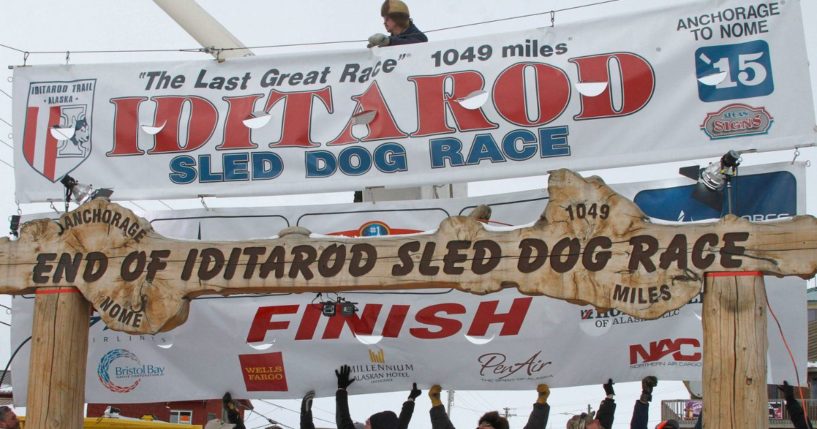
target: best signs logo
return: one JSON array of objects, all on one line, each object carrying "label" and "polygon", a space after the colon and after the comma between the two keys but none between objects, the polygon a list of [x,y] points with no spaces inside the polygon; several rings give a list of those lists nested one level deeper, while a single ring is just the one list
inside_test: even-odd
[{"label": "best signs logo", "polygon": [[288,390],[282,355],[281,351],[263,354],[253,354],[239,355],[242,372],[247,391],[286,391]]},{"label": "best signs logo", "polygon": [[735,103],[726,106],[714,113],[708,113],[700,129],[705,132],[712,140],[736,137],[767,134],[774,121],[772,117],[764,107],[753,107],[745,104]]},{"label": "best signs logo", "polygon": [[636,368],[648,366],[700,366],[702,357],[700,340],[693,338],[678,338],[674,339],[665,339],[653,341],[646,345],[640,344],[629,345],[630,364],[631,368]]}]

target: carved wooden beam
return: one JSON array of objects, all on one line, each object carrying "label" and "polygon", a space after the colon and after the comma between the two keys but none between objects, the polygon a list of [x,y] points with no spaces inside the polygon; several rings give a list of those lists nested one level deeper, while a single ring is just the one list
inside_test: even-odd
[{"label": "carved wooden beam", "polygon": [[567,169],[552,172],[549,182],[550,200],[539,221],[532,226],[509,230],[488,229],[474,217],[453,216],[443,221],[434,234],[362,239],[314,236],[302,228],[287,228],[274,239],[233,242],[178,241],[154,233],[148,222],[119,205],[96,199],[62,216],[58,221],[38,220],[24,224],[18,241],[0,240],[0,293],[23,294],[41,287],[76,286],[96,308],[109,328],[132,333],[154,333],[168,330],[186,321],[190,297],[211,294],[338,291],[369,289],[448,288],[483,294],[514,286],[524,293],[585,302],[601,308],[614,308],[640,318],[655,318],[690,301],[700,290],[706,271],[758,271],[778,275],[813,276],[817,270],[817,220],[805,215],[781,222],[753,223],[730,215],[714,223],[665,225],[651,223],[635,204],[614,192],[597,177],[585,179]]}]

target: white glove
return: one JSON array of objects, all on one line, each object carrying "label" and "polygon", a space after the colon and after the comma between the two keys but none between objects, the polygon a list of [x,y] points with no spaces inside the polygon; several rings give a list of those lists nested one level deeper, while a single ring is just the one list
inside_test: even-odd
[{"label": "white glove", "polygon": [[368,43],[367,48],[371,48],[375,46],[383,47],[389,45],[389,38],[387,35],[380,33],[376,33],[368,38]]}]

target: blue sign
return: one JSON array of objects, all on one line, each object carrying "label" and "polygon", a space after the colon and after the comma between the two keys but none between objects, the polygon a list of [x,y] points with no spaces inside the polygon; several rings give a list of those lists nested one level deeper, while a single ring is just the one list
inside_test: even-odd
[{"label": "blue sign", "polygon": [[696,72],[698,80],[698,91],[700,100],[706,102],[739,99],[769,95],[774,91],[774,87],[770,55],[768,44],[762,40],[738,44],[703,47],[696,50],[695,55]]},{"label": "blue sign", "polygon": [[[734,177],[732,183],[732,214],[754,221],[758,221],[793,216],[797,213],[796,199],[797,191],[795,176],[788,172],[772,172]],[[640,191],[634,198],[634,202],[650,217],[670,221],[693,221],[719,218],[728,213],[727,192],[723,191],[723,208],[720,212],[705,204],[696,200],[692,197],[696,184],[684,186]]]}]

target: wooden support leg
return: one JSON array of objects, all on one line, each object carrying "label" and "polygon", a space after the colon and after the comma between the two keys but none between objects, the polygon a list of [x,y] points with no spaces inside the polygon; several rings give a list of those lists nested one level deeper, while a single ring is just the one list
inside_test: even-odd
[{"label": "wooden support leg", "polygon": [[84,420],[84,397],[89,325],[89,314],[90,306],[77,288],[65,288],[40,289],[36,295],[32,335],[27,404],[26,429],[50,428],[82,428]]},{"label": "wooden support leg", "polygon": [[766,361],[768,345],[766,320],[767,300],[763,276],[759,273],[707,273],[703,303],[703,396],[704,428],[730,429],[761,428],[768,427],[768,397],[766,381]]}]

